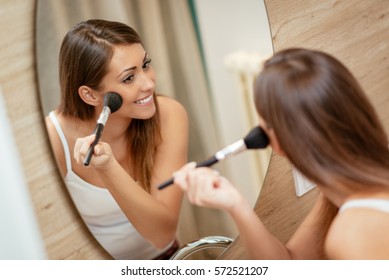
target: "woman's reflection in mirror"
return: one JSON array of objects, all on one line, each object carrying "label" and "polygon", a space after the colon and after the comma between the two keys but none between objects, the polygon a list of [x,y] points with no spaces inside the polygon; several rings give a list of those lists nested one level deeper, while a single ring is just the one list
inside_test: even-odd
[{"label": "woman's reflection in mirror", "polygon": [[[135,30],[123,23],[93,19],[78,24],[66,34],[61,45],[59,61],[59,68],[61,99],[59,106],[45,118],[51,142],[59,168],[71,196],[80,214],[91,232],[104,248],[116,259],[166,259],[177,249],[176,232],[182,198],[182,190],[175,186],[159,192],[157,186],[187,162],[188,136],[188,119],[185,109],[177,101],[155,93],[156,75],[151,64],[151,59],[144,48],[140,37]],[[103,107],[104,94],[111,91],[119,93],[123,100],[122,106],[115,113],[111,114],[106,124],[100,142],[94,147],[94,154],[88,167],[83,166],[83,161],[89,147],[95,137],[92,133]]]}]

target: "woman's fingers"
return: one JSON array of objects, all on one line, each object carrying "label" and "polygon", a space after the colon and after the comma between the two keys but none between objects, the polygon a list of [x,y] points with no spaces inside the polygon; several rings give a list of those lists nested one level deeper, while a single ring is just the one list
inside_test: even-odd
[{"label": "woman's fingers", "polygon": [[187,190],[187,186],[188,186],[187,182],[187,178],[190,171],[195,169],[196,167],[196,163],[194,162],[190,162],[185,165],[180,169],[177,171],[173,173],[174,183],[178,185],[179,187],[185,191]]},{"label": "woman's fingers", "polygon": [[222,179],[218,171],[215,170],[208,167],[201,167],[197,168],[195,163],[192,162],[187,164],[173,174],[174,178],[174,183],[178,185],[182,189],[185,191],[189,201],[194,204],[201,206],[213,206],[222,205],[223,201],[219,199],[224,195],[218,194],[224,190],[220,190]]},{"label": "woman's fingers", "polygon": [[206,201],[210,199],[213,195],[213,193],[218,184],[220,179],[220,175],[218,171],[208,168],[202,167],[192,171],[188,175],[188,192],[187,190],[189,200],[193,203],[201,206],[205,205]]},{"label": "woman's fingers", "polygon": [[79,137],[76,141],[74,149],[74,157],[78,164],[83,161],[91,144],[92,144],[95,139],[95,135],[93,134],[86,137],[80,138]]}]

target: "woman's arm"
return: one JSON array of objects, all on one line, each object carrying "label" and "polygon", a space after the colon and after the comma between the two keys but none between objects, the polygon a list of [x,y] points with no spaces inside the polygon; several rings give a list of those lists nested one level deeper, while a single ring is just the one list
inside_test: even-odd
[{"label": "woman's arm", "polygon": [[292,253],[294,259],[324,259],[328,258],[324,248],[326,239],[329,229],[333,222],[338,212],[338,208],[334,205],[320,192],[315,204],[310,212],[298,228],[292,237],[287,243],[287,246]]},{"label": "woman's arm", "polygon": [[312,210],[304,220],[288,242],[284,245],[277,239],[271,235],[246,202],[244,205],[237,205],[230,213],[237,225],[242,240],[248,250],[251,257],[255,259],[323,259],[326,257],[324,251],[324,243],[327,232],[333,218],[336,213],[336,208],[330,204],[324,197],[319,197]]},{"label": "woman's arm", "polygon": [[269,232],[257,216],[246,200],[227,179],[218,175],[218,173],[208,168],[199,168],[195,169],[193,163],[187,165],[179,171],[174,174],[175,182],[187,192],[188,200],[197,205],[222,209],[226,211],[230,214],[237,226],[242,241],[250,257],[254,259],[318,259],[323,257],[324,238],[337,209],[331,205],[321,195],[318,199],[314,207],[287,244],[283,244]]},{"label": "woman's arm", "polygon": [[[159,98],[162,141],[158,149],[154,164],[152,183],[150,194],[138,185],[133,179],[120,165],[112,155],[109,145],[105,143],[99,143],[95,148],[95,154],[91,161],[91,165],[95,167],[98,173],[114,198],[125,214],[140,234],[157,248],[163,248],[167,245],[175,238],[182,198],[182,193],[181,189],[174,185],[162,191],[157,190],[157,185],[170,177],[174,171],[178,169],[185,164],[187,160],[188,138],[188,121],[186,113],[183,107],[174,100],[166,98]],[[89,142],[93,141],[93,135],[92,140],[88,139],[83,147],[75,147],[75,157],[81,161],[82,157],[86,152]]]}]

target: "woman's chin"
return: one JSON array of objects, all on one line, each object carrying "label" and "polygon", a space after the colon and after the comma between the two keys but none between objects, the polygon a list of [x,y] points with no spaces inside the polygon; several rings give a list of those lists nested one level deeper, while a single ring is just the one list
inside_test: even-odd
[{"label": "woman's chin", "polygon": [[152,118],[155,114],[156,112],[156,108],[154,104],[151,105],[153,106],[148,106],[137,110],[135,114],[135,111],[133,114],[133,118],[136,119],[144,119],[144,120]]}]

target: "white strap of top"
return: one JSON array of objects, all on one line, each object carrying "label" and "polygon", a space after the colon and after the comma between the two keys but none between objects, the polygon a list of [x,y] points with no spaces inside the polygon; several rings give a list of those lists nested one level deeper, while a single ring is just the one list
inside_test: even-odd
[{"label": "white strap of top", "polygon": [[71,171],[72,169],[71,163],[70,152],[68,144],[65,136],[63,132],[59,122],[53,111],[52,110],[49,114],[49,116],[59,136],[63,146],[65,157],[67,172]]},{"label": "white strap of top", "polygon": [[352,199],[354,200],[350,200],[345,203],[340,207],[339,212],[352,208],[370,208],[381,211],[389,213],[389,200],[387,199]]}]

